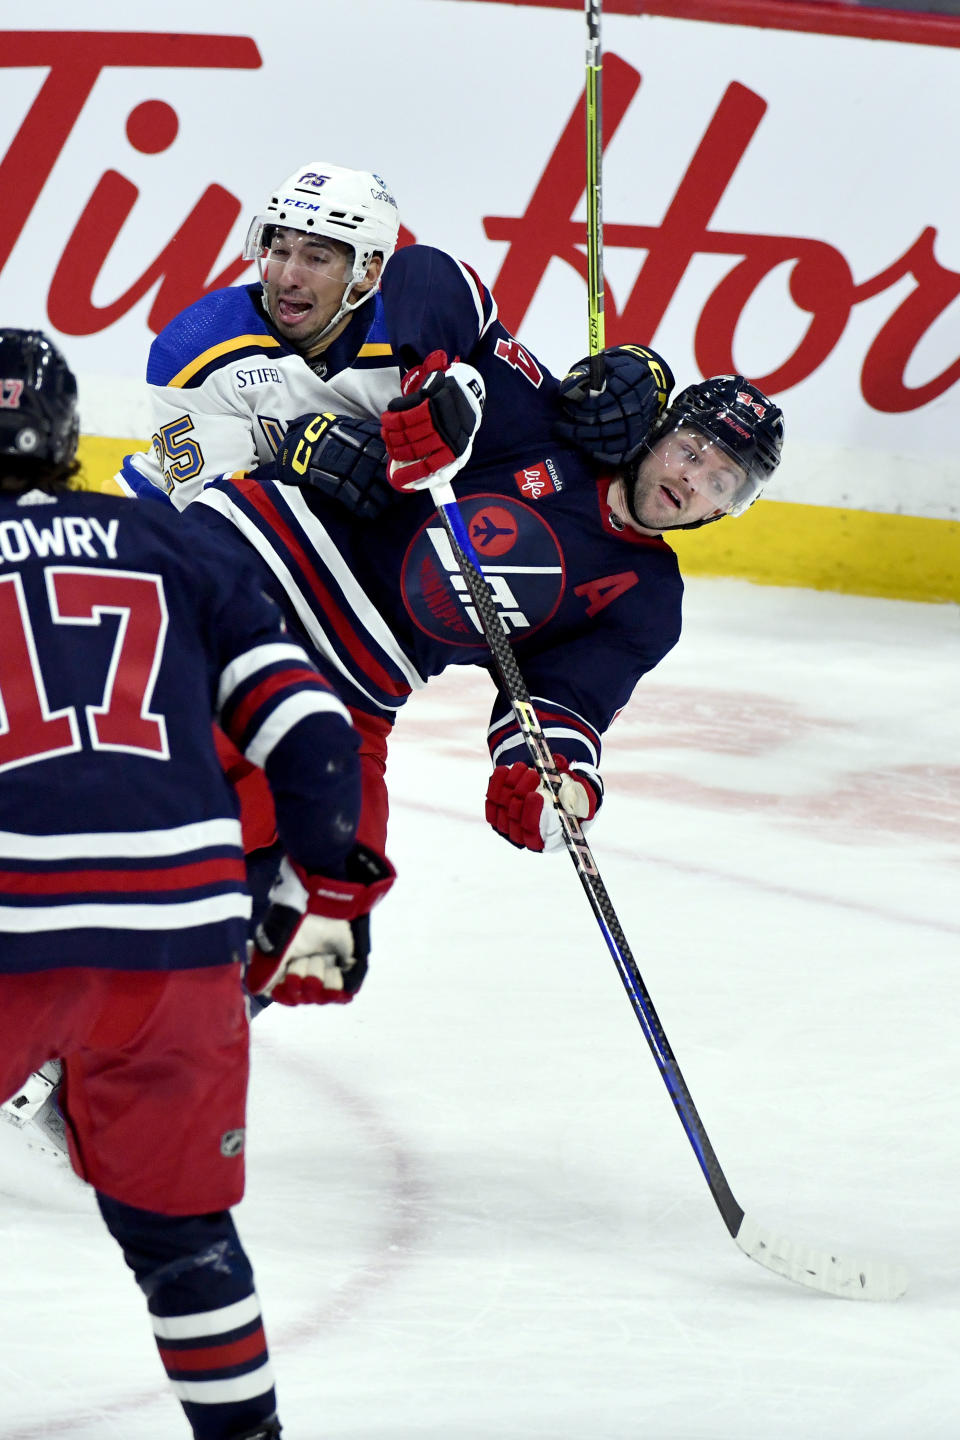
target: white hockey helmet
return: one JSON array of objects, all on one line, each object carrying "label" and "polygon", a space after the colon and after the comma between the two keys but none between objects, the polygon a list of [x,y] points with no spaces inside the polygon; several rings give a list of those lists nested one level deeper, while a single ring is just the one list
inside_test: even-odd
[{"label": "white hockey helmet", "polygon": [[352,283],[365,279],[369,262],[375,253],[381,253],[384,265],[397,247],[399,216],[396,202],[385,181],[374,173],[349,169],[324,162],[310,162],[290,175],[270,196],[264,210],[254,217],[247,232],[243,255],[245,260],[259,260],[268,246],[271,227],[279,225],[309,234],[318,234],[345,242],[354,248]]}]

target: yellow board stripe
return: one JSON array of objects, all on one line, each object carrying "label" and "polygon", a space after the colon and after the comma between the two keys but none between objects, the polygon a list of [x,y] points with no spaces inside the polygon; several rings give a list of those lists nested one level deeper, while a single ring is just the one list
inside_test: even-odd
[{"label": "yellow board stripe", "polygon": [[[685,576],[727,576],[769,585],[801,587],[907,600],[960,603],[960,522],[760,500],[742,517],[670,536]],[[83,436],[80,445],[82,486],[120,494],[112,479],[126,454],[149,448],[144,440]]]},{"label": "yellow board stripe", "polygon": [[263,349],[272,348],[280,348],[280,342],[268,334],[235,336],[201,353],[167,383],[170,388],[182,387],[200,370],[210,363],[233,351],[251,346],[255,346]]},{"label": "yellow board stripe", "polygon": [[724,575],[748,579],[761,584],[801,587],[908,600],[943,602],[960,602],[960,523],[948,520],[761,500],[741,517],[669,537],[686,575]]},{"label": "yellow board stripe", "polygon": [[74,484],[76,488],[94,490],[114,494],[123,494],[113,477],[121,468],[124,458],[129,454],[150,449],[149,442],[142,439],[105,437],[81,435],[78,454],[81,466],[80,474]]}]

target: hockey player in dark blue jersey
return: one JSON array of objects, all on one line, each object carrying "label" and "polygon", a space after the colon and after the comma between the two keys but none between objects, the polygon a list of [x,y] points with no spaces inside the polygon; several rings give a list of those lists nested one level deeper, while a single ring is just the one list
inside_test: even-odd
[{"label": "hockey player in dark blue jersey", "polygon": [[274,1440],[280,1434],[273,1380],[253,1274],[229,1213],[243,1194],[248,1031],[241,981],[250,906],[236,800],[217,760],[210,723],[214,715],[239,749],[265,771],[287,855],[247,973],[250,989],[290,1003],[342,1001],[356,989],[366,964],[366,914],[393,879],[382,855],[354,844],[361,796],[356,735],[342,702],[294,641],[237,549],[211,533],[184,547],[179,515],[70,487],[78,434],[75,380],[59,352],[38,332],[4,329],[0,334],[0,871],[0,1099],[53,1055],[63,1060],[61,1096],[73,1166],[95,1189],[101,1212],[144,1292],[161,1359],[196,1440]]},{"label": "hockey player in dark blue jersey", "polygon": [[[456,474],[457,499],[558,766],[569,775],[564,798],[584,822],[592,820],[602,799],[600,739],[644,673],[653,668],[680,638],[682,585],[675,556],[663,534],[739,514],[752,503],[779,463],[783,429],[780,409],[742,376],[719,377],[687,387],[653,425],[639,455],[616,470],[604,470],[556,438],[559,384],[527,350],[493,324],[470,365],[433,355],[407,375],[403,394],[389,404],[382,421],[389,467],[349,445],[349,429],[332,414],[318,414],[290,428],[278,459],[279,482],[240,476],[208,486],[183,515],[186,527],[238,532],[259,557],[262,584],[284,608],[288,621],[341,691],[364,738],[365,793],[360,835],[372,844],[383,845],[387,812],[383,773],[387,734],[407,696],[450,664],[489,664],[488,648],[431,499],[422,490],[440,469]],[[541,792],[508,698],[499,693],[489,720],[488,740],[494,767],[487,795],[486,817],[498,832],[525,849],[550,849],[562,844],[555,810]],[[673,377],[646,351],[644,402],[657,414]],[[497,425],[478,431],[473,418],[490,394],[497,394]]]}]

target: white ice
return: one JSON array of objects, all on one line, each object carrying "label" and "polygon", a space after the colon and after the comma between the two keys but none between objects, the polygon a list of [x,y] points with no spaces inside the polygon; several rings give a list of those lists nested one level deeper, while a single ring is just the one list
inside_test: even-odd
[{"label": "white ice", "polygon": [[[960,626],[956,609],[699,580],[689,585],[684,637],[609,733],[604,759],[609,798],[591,838],[600,872],[735,1197],[758,1222],[819,1247],[905,1263],[911,1288],[894,1304],[866,1304],[820,1297],[766,1272],[742,1255],[724,1228],[567,855],[536,857],[512,850],[482,822],[489,681],[481,672],[451,673],[411,701],[392,744],[392,850],[401,879],[375,916],[372,974],[354,1005],[334,1011],[269,1011],[255,1024],[247,1196],[236,1217],[256,1268],[288,1440],[940,1440],[960,1436],[960,1178],[957,1017],[960,994]],[[5,1130],[0,1136],[0,1437],[4,1440],[185,1440],[186,1428],[161,1372],[139,1294],[84,1188]]]}]

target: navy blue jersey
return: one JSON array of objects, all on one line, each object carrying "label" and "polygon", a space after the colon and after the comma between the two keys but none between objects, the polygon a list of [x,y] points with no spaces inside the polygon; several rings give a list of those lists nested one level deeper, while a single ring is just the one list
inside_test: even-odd
[{"label": "navy blue jersey", "polygon": [[[356,736],[343,705],[292,638],[242,555],[213,535],[195,536],[188,550],[177,514],[101,493],[0,494],[0,970],[34,969],[70,965],[164,969],[216,964],[243,952],[249,907],[236,799],[216,757],[213,717],[247,758],[264,767],[278,800],[278,823],[293,856],[311,870],[341,863],[352,841],[359,805]],[[336,789],[324,777],[328,758],[342,768],[343,785]]]},{"label": "navy blue jersey", "polygon": [[[501,433],[501,414],[513,416],[515,436],[509,459],[473,458],[454,482],[458,501],[552,749],[596,777],[602,733],[630,697],[639,677],[654,667],[679,639],[682,585],[674,553],[660,537],[643,536],[612,519],[606,500],[611,478],[599,476],[578,454],[551,441],[556,381],[542,372],[536,384],[518,364],[515,340],[506,355],[497,355],[495,342],[484,365],[489,390],[500,393],[497,425],[490,431],[489,451]],[[357,519],[338,503],[310,489],[240,477],[208,487],[182,517],[188,529],[232,527],[260,557],[263,581],[351,705],[392,716],[410,693],[451,664],[489,665],[489,651],[429,494],[402,495],[376,519]],[[490,722],[490,750],[497,764],[525,758],[524,744],[505,696],[498,696]]]}]

